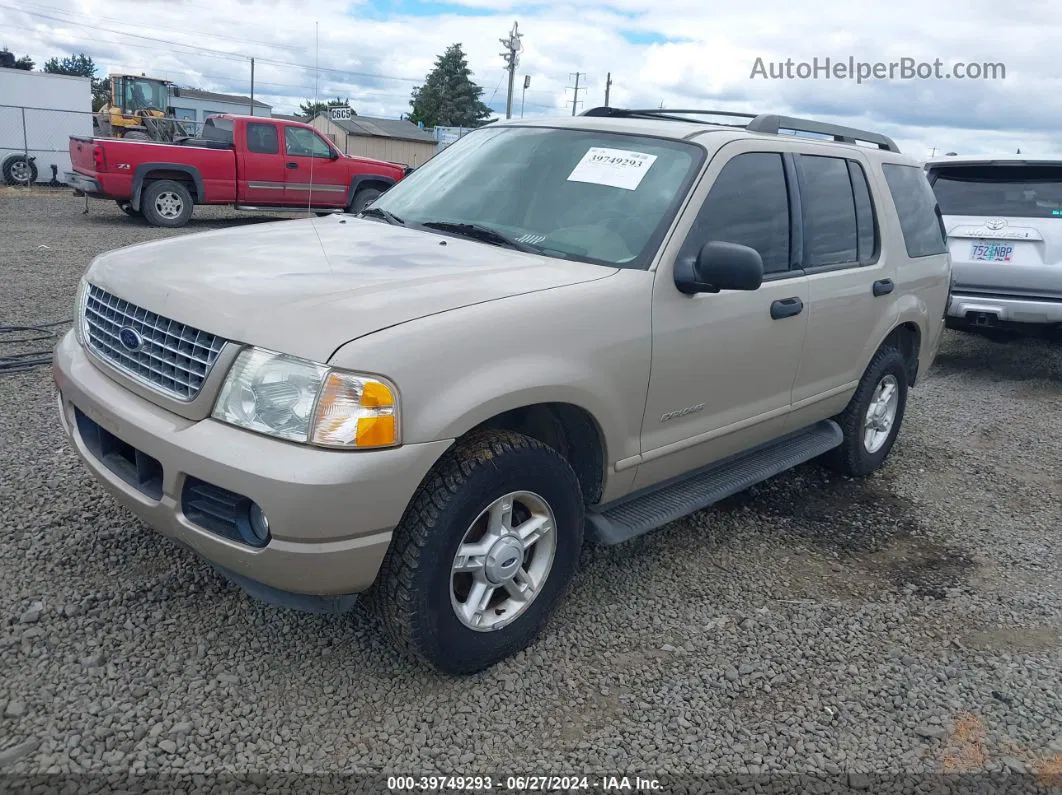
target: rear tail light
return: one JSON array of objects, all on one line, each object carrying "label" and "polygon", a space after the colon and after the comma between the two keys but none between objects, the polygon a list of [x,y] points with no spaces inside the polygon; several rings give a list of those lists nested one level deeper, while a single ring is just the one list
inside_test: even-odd
[{"label": "rear tail light", "polygon": [[104,171],[106,168],[106,161],[103,148],[99,145],[94,145],[92,153],[94,164],[96,171]]}]

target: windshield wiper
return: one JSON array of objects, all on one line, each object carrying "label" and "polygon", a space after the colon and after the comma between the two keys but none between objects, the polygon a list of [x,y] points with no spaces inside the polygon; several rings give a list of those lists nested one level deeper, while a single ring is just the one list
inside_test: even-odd
[{"label": "windshield wiper", "polygon": [[359,217],[365,216],[381,218],[388,223],[394,225],[405,225],[404,221],[388,211],[378,207],[370,207],[358,213]]},{"label": "windshield wiper", "polygon": [[464,223],[441,221],[426,221],[419,225],[423,227],[456,234],[467,238],[524,252],[537,254],[541,253],[542,249],[510,238],[491,228],[471,223]]}]

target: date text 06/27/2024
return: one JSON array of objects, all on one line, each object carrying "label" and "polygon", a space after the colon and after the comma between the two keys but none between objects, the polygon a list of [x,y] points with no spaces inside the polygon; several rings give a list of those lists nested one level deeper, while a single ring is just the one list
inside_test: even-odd
[{"label": "date text 06/27/2024", "polygon": [[519,792],[586,790],[644,792],[661,790],[661,783],[656,779],[637,776],[581,776],[519,775],[494,778],[489,776],[388,776],[387,789],[393,792],[407,791],[411,792],[424,791],[434,792],[463,791],[480,792],[494,789]]}]

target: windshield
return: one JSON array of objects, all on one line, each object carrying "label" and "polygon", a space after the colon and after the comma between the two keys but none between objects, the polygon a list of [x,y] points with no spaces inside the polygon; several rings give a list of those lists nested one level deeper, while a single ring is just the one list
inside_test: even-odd
[{"label": "windshield", "polygon": [[127,77],[124,79],[125,85],[125,104],[128,109],[135,110],[152,107],[163,110],[167,107],[167,90],[165,85],[156,81]]},{"label": "windshield", "polygon": [[[703,149],[687,142],[602,132],[513,126],[480,128],[458,140],[375,200],[371,208],[413,226],[428,224],[443,229],[471,231],[487,242],[507,239],[517,246],[549,256],[623,267],[646,267],[703,160]],[[484,235],[485,230],[501,237]]]},{"label": "windshield", "polygon": [[950,166],[936,170],[933,187],[942,213],[946,215],[1021,217],[1062,217],[1062,166]]}]

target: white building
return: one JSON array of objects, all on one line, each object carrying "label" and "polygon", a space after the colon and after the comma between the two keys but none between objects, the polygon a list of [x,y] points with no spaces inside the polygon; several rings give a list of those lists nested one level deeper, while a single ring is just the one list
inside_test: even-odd
[{"label": "white building", "polygon": [[176,118],[202,124],[208,116],[223,113],[263,116],[269,117],[272,113],[271,106],[257,99],[253,103],[249,97],[240,95],[230,95],[189,88],[180,87],[178,96],[170,97]]},{"label": "white building", "polygon": [[72,135],[93,136],[91,83],[89,78],[0,67],[0,170],[17,158],[30,157],[37,174],[35,182],[46,183],[52,181],[54,165],[57,179],[61,183],[64,173],[70,170],[69,139]]}]

